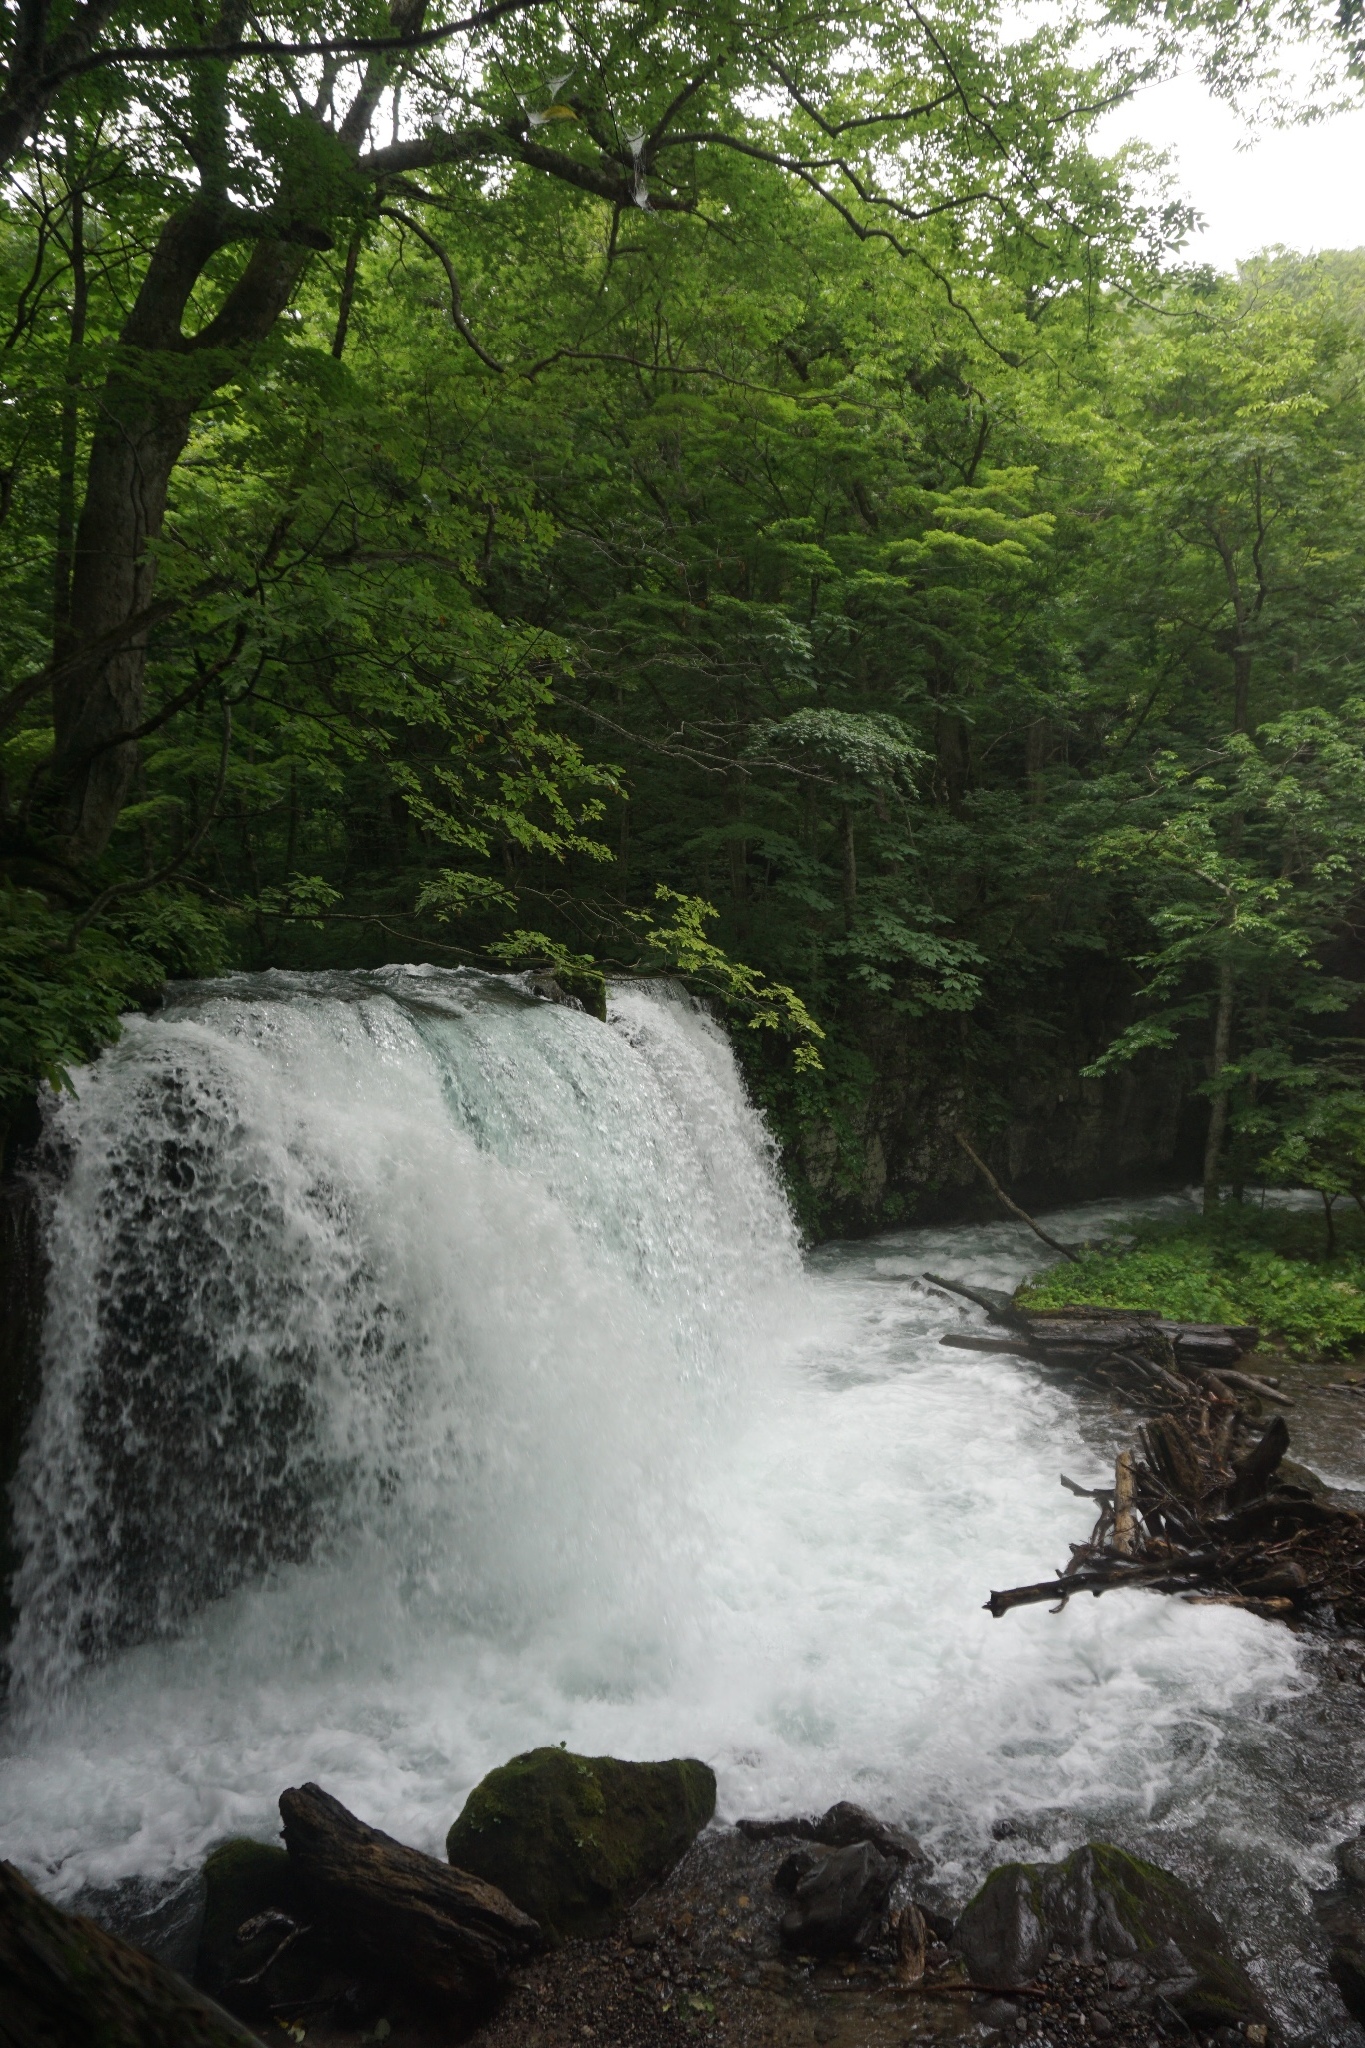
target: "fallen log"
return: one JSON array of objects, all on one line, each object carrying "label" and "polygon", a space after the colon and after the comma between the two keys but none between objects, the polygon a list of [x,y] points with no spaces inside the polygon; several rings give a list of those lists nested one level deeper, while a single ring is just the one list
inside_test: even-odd
[{"label": "fallen log", "polygon": [[1001,1337],[973,1332],[945,1332],[940,1335],[939,1342],[943,1346],[987,1353],[997,1353],[1028,1357],[1040,1363],[1052,1362],[1042,1350],[1021,1337]]},{"label": "fallen log", "polygon": [[969,1286],[926,1271],[923,1275],[924,1280],[947,1291],[961,1295],[987,1311],[994,1319],[1013,1327],[1023,1327],[1023,1312],[1016,1307],[1013,1296],[1003,1290]]},{"label": "fallen log", "polygon": [[543,1947],[540,1927],[491,1884],[404,1845],[363,1823],[316,1784],[286,1790],[279,1799],[286,1849],[302,1890],[348,1943],[369,1973],[401,1981],[407,1990],[468,2012],[482,2008],[513,1967]]},{"label": "fallen log", "polygon": [[1177,1322],[1145,1310],[1125,1310],[1082,1304],[1043,1311],[1025,1309],[1001,1290],[972,1286],[926,1271],[925,1280],[974,1302],[1015,1334],[1010,1338],[993,1338],[978,1332],[944,1332],[939,1341],[958,1348],[996,1350],[1079,1372],[1105,1386],[1123,1385],[1140,1406],[1206,1398],[1209,1389],[1221,1400],[1231,1400],[1230,1388],[1234,1383],[1261,1397],[1291,1408],[1294,1401],[1264,1381],[1238,1371],[1235,1363],[1260,1341],[1255,1327]]},{"label": "fallen log", "polygon": [[1289,1408],[1296,1406],[1295,1400],[1264,1380],[1252,1375],[1237,1371],[1222,1369],[1217,1376],[1230,1386],[1243,1388],[1254,1393],[1260,1397]]},{"label": "fallen log", "polygon": [[244,2026],[162,1964],[86,1919],[65,1912],[41,1896],[13,1865],[0,1862],[0,2043],[5,2048],[158,2048],[257,2048],[257,2039]]}]

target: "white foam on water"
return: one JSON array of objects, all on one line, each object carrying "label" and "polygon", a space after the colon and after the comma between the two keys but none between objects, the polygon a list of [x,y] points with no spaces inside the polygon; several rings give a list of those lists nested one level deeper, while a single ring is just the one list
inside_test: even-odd
[{"label": "white foam on water", "polygon": [[923,1267],[1010,1285],[1038,1261],[1014,1226],[915,1232],[800,1259],[769,1144],[717,1026],[667,988],[617,990],[609,1028],[480,976],[393,969],[379,975],[240,977],[187,990],[78,1077],[78,1098],[51,1107],[53,1147],[65,1162],[48,1229],[53,1268],[44,1393],[23,1460],[16,1700],[0,1753],[0,1850],[62,1898],[84,1885],[184,1868],[227,1832],[272,1836],[282,1787],[315,1778],[368,1820],[435,1851],[473,1782],[512,1753],[541,1742],[633,1756],[698,1754],[717,1767],[723,1815],[815,1808],[851,1795],[923,1832],[949,1885],[980,1870],[994,1820],[1022,1815],[1062,1846],[1099,1831],[1206,1862],[1267,1855],[1292,1885],[1318,1872],[1330,1825],[1276,1805],[1295,1765],[1282,1715],[1306,1683],[1294,1637],[1237,1611],[1134,1596],[990,1618],[988,1590],[1048,1575],[1089,1524],[1057,1473],[1098,1481],[1108,1426],[1017,1360],[940,1347],[942,1330],[980,1317],[921,1284]]}]

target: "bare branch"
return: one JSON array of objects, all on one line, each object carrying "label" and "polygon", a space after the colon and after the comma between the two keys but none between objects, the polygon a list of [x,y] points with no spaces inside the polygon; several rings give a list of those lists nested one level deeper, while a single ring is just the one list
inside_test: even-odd
[{"label": "bare branch", "polygon": [[380,213],[409,231],[435,255],[445,271],[450,293],[450,308],[452,324],[471,349],[487,367],[501,374],[505,366],[486,352],[474,336],[463,313],[459,281],[449,254],[434,236],[410,216],[395,207],[381,206]]}]

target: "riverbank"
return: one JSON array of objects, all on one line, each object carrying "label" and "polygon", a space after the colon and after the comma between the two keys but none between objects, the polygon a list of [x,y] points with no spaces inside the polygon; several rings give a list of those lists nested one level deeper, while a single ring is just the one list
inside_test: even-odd
[{"label": "riverbank", "polygon": [[1021,1305],[1040,1310],[1081,1303],[1147,1311],[1182,1321],[1256,1325],[1263,1344],[1294,1360],[1351,1359],[1365,1347],[1365,1218],[1352,1208],[1334,1214],[1300,1197],[1291,1206],[1283,1195],[1269,1204],[1226,1202],[1218,1214],[1139,1216],[1115,1237],[1081,1250],[1073,1261],[1057,1259],[1020,1289]]}]

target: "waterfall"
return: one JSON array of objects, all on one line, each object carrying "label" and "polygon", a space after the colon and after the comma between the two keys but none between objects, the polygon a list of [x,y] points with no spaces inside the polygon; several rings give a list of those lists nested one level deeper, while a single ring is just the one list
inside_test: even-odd
[{"label": "waterfall", "polygon": [[[1318,1718],[1307,1645],[1243,1612],[1126,1594],[990,1619],[987,1593],[1049,1572],[1090,1524],[1057,1475],[1101,1482],[1132,1422],[1010,1357],[940,1346],[978,1312],[923,1285],[924,1269],[1010,1287],[1038,1262],[1037,1241],[1016,1224],[911,1230],[801,1256],[767,1137],[721,1029],[667,985],[616,988],[606,1025],[492,975],[402,967],[373,973],[243,976],[177,989],[47,1106],[46,1244],[51,1265],[41,1398],[27,1437],[13,1503],[22,1546],[11,1709],[0,1733],[0,1850],[57,1896],[186,1869],[226,1833],[275,1834],[281,1787],[313,1778],[395,1836],[433,1850],[482,1773],[536,1742],[623,1756],[703,1755],[718,1769],[722,1815],[815,1809],[849,1796],[917,1829],[957,1897],[1001,1854],[994,1825],[1042,1856],[1104,1834],[1185,1873],[1261,1949],[1291,1951],[1330,1844],[1355,1825],[1364,1754],[1355,1722]],[[1089,1234],[1131,1205],[1112,1203],[1056,1220],[1061,1235]]]},{"label": "waterfall", "polygon": [[794,1237],[763,1130],[742,1092],[725,1037],[700,1008],[665,985],[620,990],[609,1029],[489,975],[415,968],[317,978],[271,973],[180,989],[162,1014],[141,1019],[50,1113],[50,1148],[63,1166],[48,1228],[51,1282],[42,1397],[16,1487],[20,1619],[12,1666],[19,1691],[49,1695],[86,1661],[147,1637],[178,1635],[205,1605],[273,1568],[367,1557],[403,1597],[431,1600],[464,1619],[517,1618],[595,1580],[618,1599],[679,1508],[686,1474],[670,1472],[705,1411],[722,1403],[766,1298],[800,1286]]}]

